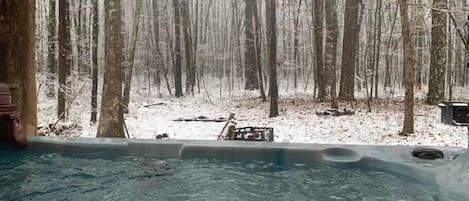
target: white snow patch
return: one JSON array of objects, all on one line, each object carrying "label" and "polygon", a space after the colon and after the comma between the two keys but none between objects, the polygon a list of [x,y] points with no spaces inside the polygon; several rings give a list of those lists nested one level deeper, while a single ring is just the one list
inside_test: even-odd
[{"label": "white snow patch", "polygon": [[[303,92],[281,89],[281,115],[276,118],[268,118],[268,103],[263,103],[258,97],[258,91],[248,92],[237,90],[231,92],[223,91],[221,99],[219,95],[219,88],[217,84],[208,85],[211,98],[214,104],[210,104],[203,89],[200,94],[177,99],[164,94],[160,96],[153,94],[148,94],[148,89],[135,87],[131,94],[130,114],[126,115],[126,122],[131,138],[144,139],[155,139],[156,135],[166,133],[173,139],[216,140],[225,123],[180,122],[172,121],[181,118],[192,118],[202,116],[211,118],[228,117],[231,111],[236,113],[238,127],[253,126],[274,128],[276,142],[300,143],[339,144],[403,145],[417,145],[463,147],[468,147],[467,129],[463,127],[453,127],[440,123],[440,108],[419,103],[416,104],[415,115],[415,134],[408,137],[402,137],[398,135],[402,127],[404,106],[401,101],[403,97],[403,90],[398,90],[390,94],[381,95],[387,99],[373,104],[373,112],[367,112],[366,103],[341,104],[341,108],[354,109],[356,114],[352,116],[334,117],[317,116],[315,112],[329,109],[328,104],[315,103],[311,97],[311,92]],[[85,89],[86,94],[80,94],[70,111],[69,121],[81,122],[81,132],[73,136],[88,137],[96,137],[96,125],[89,124],[90,114],[90,90]],[[39,94],[39,123],[45,123],[54,121],[56,114],[56,100],[51,100],[44,95],[42,90]],[[462,96],[455,96],[460,101],[467,100],[467,89],[455,89]],[[423,91],[417,91],[417,98],[421,100],[425,97]],[[164,104],[147,108],[143,106],[156,103]],[[364,92],[357,92],[357,97],[364,97]],[[75,92],[81,86],[76,86]],[[163,87],[160,91],[166,91]]]}]

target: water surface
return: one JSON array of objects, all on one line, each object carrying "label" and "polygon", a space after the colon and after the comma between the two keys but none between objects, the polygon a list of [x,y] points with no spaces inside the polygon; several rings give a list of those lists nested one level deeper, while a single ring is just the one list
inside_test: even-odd
[{"label": "water surface", "polygon": [[185,160],[174,159],[164,161],[139,157],[119,156],[107,157],[103,154],[66,154],[52,153],[44,154],[23,152],[19,153],[7,152],[0,152],[0,200],[159,200],[177,201],[186,200],[228,200],[251,201],[264,200],[268,201],[283,200],[292,200],[331,201],[335,200],[350,201],[444,201],[451,200],[441,198],[437,189],[429,185],[422,184],[414,180],[378,170],[366,169],[338,169],[319,164],[310,165],[298,164],[288,167],[259,161],[253,162],[227,162],[212,160],[197,159]]}]

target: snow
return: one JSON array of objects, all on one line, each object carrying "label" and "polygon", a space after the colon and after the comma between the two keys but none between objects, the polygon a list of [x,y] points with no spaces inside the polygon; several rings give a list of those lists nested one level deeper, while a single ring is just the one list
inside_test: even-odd
[{"label": "snow", "polygon": [[[231,112],[236,113],[238,127],[253,126],[274,128],[276,142],[297,143],[346,144],[395,145],[415,145],[461,147],[468,147],[467,128],[450,126],[440,123],[440,109],[436,106],[429,106],[423,103],[424,91],[417,92],[415,127],[416,133],[408,137],[404,137],[397,135],[402,127],[404,107],[402,101],[403,91],[397,91],[394,96],[384,95],[385,99],[373,102],[372,107],[372,112],[369,112],[365,102],[341,104],[341,108],[353,109],[357,114],[350,116],[337,117],[327,116],[317,116],[315,112],[329,109],[328,103],[316,103],[311,96],[311,92],[301,92],[281,89],[280,109],[282,114],[276,118],[268,118],[269,104],[261,101],[258,97],[258,91],[246,92],[242,90],[234,90],[230,96],[226,92],[220,99],[217,84],[207,86],[214,104],[210,103],[204,92],[179,99],[163,94],[161,98],[155,94],[148,95],[147,89],[143,87],[133,90],[131,94],[130,114],[126,115],[126,122],[131,138],[144,139],[155,139],[156,135],[166,133],[172,139],[216,140],[226,123],[180,122],[172,121],[181,118],[193,118],[201,116],[212,118],[228,117]],[[96,125],[90,125],[89,94],[80,94],[70,111],[69,121],[79,124],[81,128],[66,133],[67,136],[84,137],[93,138],[96,134]],[[55,107],[56,101],[47,98],[41,92],[39,98],[39,123],[43,124],[55,121]],[[459,95],[454,98],[460,101],[467,100],[465,89],[456,89]],[[158,106],[143,107],[154,103],[164,103]],[[364,93],[360,92],[356,95],[361,98]]]}]

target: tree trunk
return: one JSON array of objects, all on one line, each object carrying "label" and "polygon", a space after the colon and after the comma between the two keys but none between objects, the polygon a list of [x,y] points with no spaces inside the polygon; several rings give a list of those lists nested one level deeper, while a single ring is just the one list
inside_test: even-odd
[{"label": "tree trunk", "polygon": [[414,51],[412,45],[412,40],[411,36],[409,19],[408,14],[408,9],[407,0],[399,0],[400,4],[401,21],[402,31],[403,45],[404,67],[405,96],[405,109],[404,126],[401,135],[408,135],[414,133],[414,78]]},{"label": "tree trunk", "polygon": [[391,27],[391,31],[389,35],[386,52],[386,59],[385,80],[384,87],[386,88],[390,88],[391,86],[391,68],[393,55],[392,51],[394,50],[393,43],[394,40],[393,37],[395,26],[397,19],[397,15],[399,12],[399,6],[396,5],[392,24]]},{"label": "tree trunk", "polygon": [[181,24],[180,13],[180,9],[179,0],[173,0],[174,14],[174,21],[175,36],[174,40],[175,40],[174,52],[175,56],[174,61],[175,67],[174,65],[174,70],[175,92],[175,96],[177,97],[181,97],[183,96],[182,85],[182,77],[181,56],[181,48],[180,39],[181,41],[180,33],[181,29],[180,24]]},{"label": "tree trunk", "polygon": [[255,18],[255,29],[256,49],[256,60],[257,70],[259,82],[260,93],[262,101],[265,102],[267,101],[263,80],[262,67],[262,45],[261,41],[262,37],[261,33],[261,28],[262,26],[259,18],[260,18],[257,5],[257,1],[255,4],[254,12]]},{"label": "tree trunk", "polygon": [[254,15],[257,2],[254,0],[245,0],[245,73],[246,81],[245,90],[254,90],[259,89],[259,81],[257,72],[256,57],[256,49],[254,21],[255,20]]},{"label": "tree trunk", "polygon": [[375,86],[374,93],[375,93],[374,98],[377,99],[379,98],[379,74],[380,76],[379,70],[381,54],[381,46],[382,26],[382,0],[377,0],[377,5],[375,17],[376,31],[376,53],[374,61],[375,67],[374,65],[375,76],[374,81],[375,79],[375,83],[374,88]]},{"label": "tree trunk", "polygon": [[276,117],[279,115],[278,104],[278,92],[277,75],[277,71],[276,67],[277,63],[277,39],[276,16],[276,0],[266,0],[266,20],[267,46],[267,61],[269,69],[270,79],[269,81],[270,85],[269,93],[271,101],[270,102],[270,112],[269,117]]},{"label": "tree trunk", "polygon": [[123,51],[123,41],[121,23],[121,7],[120,0],[106,0],[105,5],[105,66],[102,101],[97,137],[102,137],[125,138],[125,135],[123,126],[124,120],[123,116],[122,97],[123,65],[124,56]]},{"label": "tree trunk", "polygon": [[336,75],[336,67],[338,36],[338,30],[337,7],[337,0],[326,0],[326,23],[327,27],[326,42],[326,72],[329,72],[329,82],[331,97],[331,108],[339,109],[337,97],[337,88],[336,84],[337,80]]},{"label": "tree trunk", "polygon": [[55,80],[57,69],[57,57],[56,53],[57,45],[57,29],[56,24],[57,26],[56,5],[56,0],[50,0],[49,5],[48,39],[48,45],[49,43],[48,50],[48,76],[47,95],[50,99],[51,98],[55,96]]},{"label": "tree trunk", "polygon": [[327,94],[326,85],[327,87],[327,74],[324,67],[323,45],[324,35],[323,23],[324,7],[324,0],[313,0],[314,8],[314,20],[315,35],[314,33],[315,38],[314,43],[315,41],[316,59],[317,77],[316,81],[318,90],[318,100],[323,102],[326,98]]},{"label": "tree trunk", "polygon": [[[416,36],[416,40],[415,42],[417,46],[416,49],[416,60],[415,64],[416,76],[416,86],[417,90],[421,90],[423,82],[422,79],[423,65],[425,64],[424,60],[425,40],[426,31],[425,28],[426,28],[425,21],[425,10],[423,6],[419,6],[416,8],[415,25]],[[422,4],[424,0],[417,0],[416,4]]]},{"label": "tree trunk", "polygon": [[69,0],[59,0],[59,37],[58,41],[59,53],[59,59],[58,78],[59,82],[58,97],[58,101],[57,114],[59,119],[63,119],[66,118],[66,95],[69,90],[70,86],[67,80],[70,74],[71,62],[70,63],[71,55],[71,46],[70,42],[71,38],[70,33],[70,23],[69,4]]},{"label": "tree trunk", "polygon": [[294,20],[294,50],[293,57],[295,61],[293,73],[294,75],[293,82],[295,91],[298,87],[298,77],[300,73],[299,70],[300,63],[299,50],[299,43],[300,25],[300,17],[303,0],[299,0],[298,7]]},{"label": "tree trunk", "polygon": [[135,10],[134,17],[132,32],[130,47],[128,52],[129,54],[129,59],[126,63],[129,65],[124,69],[126,70],[125,75],[124,85],[123,106],[124,113],[129,113],[129,108],[131,85],[132,79],[135,60],[135,55],[138,38],[140,21],[141,16],[142,4],[141,0],[136,0]]},{"label": "tree trunk", "polygon": [[190,12],[189,8],[188,1],[182,1],[181,4],[182,17],[183,35],[185,45],[185,49],[186,73],[186,94],[190,94],[194,95],[194,89],[196,82],[196,74],[195,67],[193,63],[194,60],[193,55],[193,39],[191,26],[192,26],[190,18]]},{"label": "tree trunk", "polygon": [[343,51],[341,77],[340,84],[339,99],[346,101],[354,101],[355,75],[355,70],[356,66],[355,61],[357,55],[357,51],[356,47],[360,44],[357,40],[359,32],[359,26],[358,21],[360,4],[361,0],[346,0],[346,8],[344,18],[345,25],[344,26]]},{"label": "tree trunk", "polygon": [[93,28],[92,35],[93,39],[92,40],[92,80],[91,103],[91,118],[90,122],[94,124],[96,124],[97,120],[97,115],[98,107],[97,109],[98,104],[97,100],[98,94],[98,75],[99,71],[98,56],[99,34],[99,9],[98,0],[93,0],[93,25],[92,30]]},{"label": "tree trunk", "polygon": [[12,97],[13,103],[19,107],[24,132],[29,135],[35,135],[37,128],[37,109],[36,86],[35,48],[35,35],[34,31],[35,25],[34,21],[35,5],[35,0],[29,0],[16,1],[6,0],[0,0],[0,70],[0,81],[8,83],[11,87],[15,87],[12,91]]},{"label": "tree trunk", "polygon": [[255,26],[256,32],[255,30],[256,40],[256,58],[257,72],[259,80],[259,87],[262,101],[267,102],[267,98],[265,94],[264,81],[262,74],[262,44],[261,39],[262,41],[262,32],[261,28],[262,26],[258,11],[257,2],[253,5],[255,5],[254,10]]},{"label": "tree trunk", "polygon": [[433,0],[433,4],[432,17],[432,37],[431,41],[432,45],[431,50],[431,63],[430,68],[429,89],[426,102],[431,105],[436,105],[443,101],[445,97],[445,70],[447,59],[447,38],[446,13],[439,9],[447,9],[447,0]]}]

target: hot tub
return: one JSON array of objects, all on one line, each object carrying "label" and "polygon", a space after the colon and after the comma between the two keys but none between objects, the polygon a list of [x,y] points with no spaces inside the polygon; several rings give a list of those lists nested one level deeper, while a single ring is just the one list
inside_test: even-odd
[{"label": "hot tub", "polygon": [[398,200],[435,201],[469,201],[469,154],[462,149],[444,148],[445,159],[429,161],[412,158],[411,153],[414,147],[400,146],[369,146],[298,144],[234,142],[200,141],[160,141],[105,139],[93,139],[50,137],[31,137],[29,148],[23,151],[0,150],[0,200],[248,200],[373,200],[394,201]]}]

